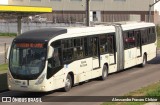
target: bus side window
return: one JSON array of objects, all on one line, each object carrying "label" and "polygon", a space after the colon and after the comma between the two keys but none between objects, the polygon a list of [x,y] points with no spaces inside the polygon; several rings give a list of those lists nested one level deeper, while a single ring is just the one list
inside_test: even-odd
[{"label": "bus side window", "polygon": [[61,57],[62,53],[61,50],[62,52],[61,48],[54,48],[54,52],[51,58],[48,59],[47,73],[47,79],[48,79],[54,75],[54,73],[59,72],[56,70],[60,70],[56,68],[62,67],[61,66],[62,64],[62,60]]},{"label": "bus side window", "polygon": [[127,41],[129,46],[129,48],[131,48],[135,47],[135,38],[134,31],[129,31],[128,33],[128,37]]},{"label": "bus side window", "polygon": [[74,46],[73,48],[74,44],[73,45],[74,41],[73,39],[65,39],[62,41],[63,51],[63,60],[64,62],[68,61],[73,60],[74,56]]},{"label": "bus side window", "polygon": [[150,27],[149,29],[148,27],[148,35],[149,43],[154,43],[156,40],[155,28],[154,27]]},{"label": "bus side window", "polygon": [[74,39],[74,58],[77,59],[83,58],[84,54],[83,47],[83,38],[78,38]]},{"label": "bus side window", "polygon": [[139,30],[135,30],[137,31],[134,31],[136,42],[136,47],[140,47],[141,45],[141,34]]},{"label": "bus side window", "polygon": [[94,54],[93,49],[94,51],[93,46],[93,39],[89,37],[88,40],[88,54],[89,56],[93,56],[93,52]]},{"label": "bus side window", "polygon": [[115,50],[114,41],[114,35],[109,35],[107,36],[108,48],[108,53],[113,54],[114,54]]},{"label": "bus side window", "polygon": [[156,40],[156,32],[155,27],[152,27],[152,42],[155,42]]},{"label": "bus side window", "polygon": [[51,44],[51,45],[54,49],[54,54],[53,52],[52,59],[51,57],[48,61],[48,66],[52,68],[58,67],[62,65],[62,61],[61,54],[62,56],[61,45],[61,41],[56,41]]},{"label": "bus side window", "polygon": [[90,38],[92,44],[91,47],[92,52],[93,56],[97,56],[98,52],[98,47],[97,49],[98,44],[97,46],[98,42],[98,38]]},{"label": "bus side window", "polygon": [[84,56],[88,56],[89,54],[88,55],[89,51],[89,47],[88,44],[89,46],[88,38],[86,37],[84,37]]},{"label": "bus side window", "polygon": [[63,49],[63,61],[66,62],[64,61],[69,61],[73,59],[73,54],[74,56],[73,50],[75,49],[71,48],[67,48],[69,49]]},{"label": "bus side window", "polygon": [[100,38],[100,53],[103,54],[108,52],[108,46],[107,39],[107,35],[100,35],[99,40]]},{"label": "bus side window", "polygon": [[124,32],[123,34],[125,46],[124,48],[127,49],[132,48],[136,46],[135,42],[135,38],[134,31],[127,31],[129,32]]},{"label": "bus side window", "polygon": [[146,29],[142,29],[141,31],[142,39],[142,45],[144,45],[148,43],[148,33]]},{"label": "bus side window", "polygon": [[127,41],[128,35],[127,37],[127,32],[123,32],[123,36],[124,44],[124,49],[128,49],[128,45]]},{"label": "bus side window", "polygon": [[51,57],[48,61],[48,66],[52,68],[59,67],[61,64],[61,60],[59,54],[60,56],[60,49],[56,48],[54,48],[54,52],[52,58]]}]

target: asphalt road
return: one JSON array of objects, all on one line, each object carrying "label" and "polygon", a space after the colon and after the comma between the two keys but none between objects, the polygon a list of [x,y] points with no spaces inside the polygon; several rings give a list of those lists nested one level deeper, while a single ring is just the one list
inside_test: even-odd
[{"label": "asphalt road", "polygon": [[[60,90],[58,90],[46,93],[29,93],[23,92],[11,91],[0,93],[0,97],[9,96],[33,96],[39,97],[50,96],[120,96],[132,91],[139,89],[153,83],[160,81],[160,55],[158,55],[157,58],[148,63],[144,68],[138,67],[134,67],[126,70],[122,72],[111,74],[109,75],[107,80],[103,81],[102,81],[95,79],[77,86],[73,87],[71,91],[67,92],[63,92]],[[59,102],[55,102],[51,105],[100,105],[102,102]],[[42,104],[45,105],[49,105],[52,103],[48,102],[44,102],[46,103],[31,103],[34,105],[38,105]],[[47,100],[49,101],[53,100],[51,98]],[[13,105],[17,103],[9,103]]]}]

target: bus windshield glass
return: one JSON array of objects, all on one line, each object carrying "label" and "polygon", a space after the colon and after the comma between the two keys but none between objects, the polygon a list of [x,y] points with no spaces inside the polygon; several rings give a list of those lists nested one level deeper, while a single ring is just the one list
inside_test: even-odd
[{"label": "bus windshield glass", "polygon": [[11,50],[10,56],[10,60],[9,64],[10,70],[13,76],[14,77],[18,79],[36,79],[40,74],[43,70],[45,66],[46,52],[47,52],[45,48],[43,43],[14,43]]}]

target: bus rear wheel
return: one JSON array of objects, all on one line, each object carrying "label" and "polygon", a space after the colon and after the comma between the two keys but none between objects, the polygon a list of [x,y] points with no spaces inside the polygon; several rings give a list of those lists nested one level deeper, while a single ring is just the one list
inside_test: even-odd
[{"label": "bus rear wheel", "polygon": [[103,68],[102,72],[102,76],[100,78],[101,80],[105,80],[107,78],[108,74],[108,69],[106,65],[104,65]]},{"label": "bus rear wheel", "polygon": [[70,74],[68,74],[66,80],[64,90],[66,92],[70,90],[71,90],[72,86],[72,79]]},{"label": "bus rear wheel", "polygon": [[143,56],[143,60],[141,64],[139,65],[142,67],[144,67],[145,66],[147,62],[147,57],[145,53]]}]

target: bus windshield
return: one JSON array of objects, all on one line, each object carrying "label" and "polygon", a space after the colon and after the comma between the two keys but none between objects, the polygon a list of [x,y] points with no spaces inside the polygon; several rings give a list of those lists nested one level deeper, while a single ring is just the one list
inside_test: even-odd
[{"label": "bus windshield", "polygon": [[14,78],[19,79],[36,79],[40,74],[43,70],[45,65],[46,53],[46,48],[44,48],[42,44],[38,43],[14,43],[12,47],[10,55],[10,59],[9,64],[10,70]]}]

